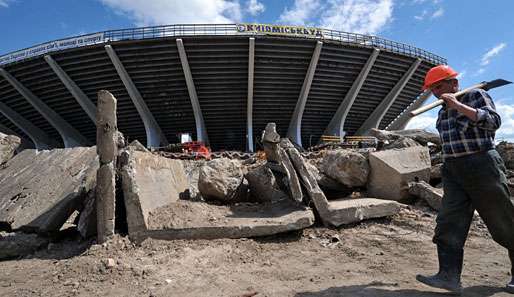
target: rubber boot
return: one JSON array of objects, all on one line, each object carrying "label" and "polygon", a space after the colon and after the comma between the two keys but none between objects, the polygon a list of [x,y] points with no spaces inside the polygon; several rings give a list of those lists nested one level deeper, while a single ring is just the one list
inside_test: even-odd
[{"label": "rubber boot", "polygon": [[460,295],[462,292],[462,288],[460,279],[462,270],[463,260],[463,250],[449,249],[438,245],[437,250],[438,250],[439,272],[432,276],[417,275],[415,279],[429,286],[447,290],[456,295]]},{"label": "rubber boot", "polygon": [[506,291],[509,293],[514,294],[514,250],[509,250],[509,256],[511,263],[511,281],[506,286]]}]

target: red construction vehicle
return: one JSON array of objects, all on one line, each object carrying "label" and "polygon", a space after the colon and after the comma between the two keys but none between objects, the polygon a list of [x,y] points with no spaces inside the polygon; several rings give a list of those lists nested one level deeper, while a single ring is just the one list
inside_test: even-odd
[{"label": "red construction vehicle", "polygon": [[191,141],[187,142],[181,143],[183,152],[189,154],[195,159],[203,159],[210,160],[211,158],[211,153],[209,148],[205,146],[205,143],[201,141]]}]

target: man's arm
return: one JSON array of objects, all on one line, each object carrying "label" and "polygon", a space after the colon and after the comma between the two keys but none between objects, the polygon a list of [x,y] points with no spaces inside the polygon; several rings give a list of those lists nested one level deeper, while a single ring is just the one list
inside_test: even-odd
[{"label": "man's arm", "polygon": [[501,119],[499,115],[496,111],[494,103],[488,94],[484,90],[479,90],[472,94],[473,97],[467,102],[469,105],[458,101],[454,95],[449,93],[441,95],[440,99],[444,100],[448,107],[455,109],[460,113],[466,116],[470,121],[471,119],[473,125],[486,130],[497,130],[501,124]]}]

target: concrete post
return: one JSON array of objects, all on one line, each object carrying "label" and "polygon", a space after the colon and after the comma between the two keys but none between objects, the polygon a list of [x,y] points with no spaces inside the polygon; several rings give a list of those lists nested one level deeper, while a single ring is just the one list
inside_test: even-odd
[{"label": "concrete post", "polygon": [[144,124],[147,138],[147,147],[157,147],[161,145],[168,145],[168,142],[160,127],[147,106],[138,90],[135,86],[131,78],[118,57],[111,45],[104,45],[107,53],[126,89]]},{"label": "concrete post", "polygon": [[22,96],[45,118],[59,133],[63,140],[65,147],[87,146],[90,142],[54,111],[49,107],[16,79],[3,69],[0,69],[0,73]]},{"label": "concrete post", "polygon": [[422,106],[428,99],[432,95],[432,91],[425,91],[424,93],[420,94],[418,98],[399,115],[385,130],[391,130],[389,131],[398,130],[404,130],[407,125],[413,117],[410,114],[411,111],[416,109]]},{"label": "concrete post", "polygon": [[249,49],[248,72],[248,79],[247,111],[247,151],[252,152],[254,151],[253,136],[253,98],[254,76],[254,67],[255,45],[255,38],[251,37],[249,39]]},{"label": "concrete post", "polygon": [[324,132],[324,135],[328,135],[341,136],[344,134],[344,124],[347,116],[361,88],[374,64],[374,63],[380,52],[380,49],[374,49],[372,53],[368,59],[365,65],[362,69],[343,100],[337,110]]},{"label": "concrete post", "polygon": [[302,87],[288,130],[287,137],[297,144],[301,146],[301,125],[303,114],[309,93],[310,89],[317,65],[323,43],[321,41],[317,41],[316,46],[311,59]]},{"label": "concrete post", "polygon": [[208,137],[205,125],[203,116],[199,102],[191,72],[182,39],[176,39],[176,43],[184,74],[194,114],[196,126],[197,138],[198,141],[202,141],[208,144]]},{"label": "concrete post", "polygon": [[98,94],[96,117],[97,133],[97,151],[99,158],[100,166],[97,172],[96,201],[97,215],[97,242],[101,244],[114,234],[115,222],[115,174],[117,151],[117,125],[116,108],[117,100],[112,94],[102,89]]},{"label": "concrete post", "polygon": [[421,59],[417,58],[408,70],[391,90],[388,94],[376,108],[367,119],[359,129],[357,130],[356,135],[364,135],[372,128],[377,128],[390,107],[394,102],[416,70],[421,63]]}]

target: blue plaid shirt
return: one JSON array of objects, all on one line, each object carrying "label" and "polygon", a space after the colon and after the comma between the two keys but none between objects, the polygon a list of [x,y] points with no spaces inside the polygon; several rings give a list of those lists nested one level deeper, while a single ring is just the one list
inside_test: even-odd
[{"label": "blue plaid shirt", "polygon": [[501,119],[496,111],[495,106],[491,98],[486,91],[479,89],[475,89],[460,98],[460,102],[477,110],[477,121],[475,122],[465,116],[454,109],[449,109],[444,105],[439,112],[436,127],[439,132],[442,143],[442,153],[443,159],[459,157],[494,148],[494,143],[495,131],[501,126]]}]

